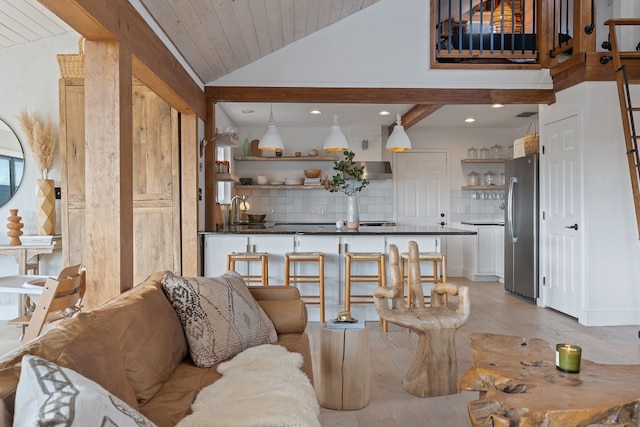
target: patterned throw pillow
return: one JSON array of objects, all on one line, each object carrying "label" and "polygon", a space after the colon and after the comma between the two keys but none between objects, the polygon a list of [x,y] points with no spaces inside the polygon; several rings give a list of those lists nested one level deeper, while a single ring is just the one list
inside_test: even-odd
[{"label": "patterned throw pillow", "polygon": [[50,361],[31,355],[25,355],[22,359],[21,373],[17,388],[15,402],[14,426],[42,426],[46,425],[65,426],[117,426],[122,427],[147,426],[152,427],[154,424],[130,406],[108,392],[98,384],[67,368],[61,367]]},{"label": "patterned throw pillow", "polygon": [[232,270],[217,278],[194,277],[190,278],[167,274],[162,281],[163,289],[168,299],[176,311],[183,325],[187,339],[192,360],[198,367],[210,367],[239,353],[248,348],[272,342],[269,337],[275,335],[275,329],[251,294],[241,276]]}]

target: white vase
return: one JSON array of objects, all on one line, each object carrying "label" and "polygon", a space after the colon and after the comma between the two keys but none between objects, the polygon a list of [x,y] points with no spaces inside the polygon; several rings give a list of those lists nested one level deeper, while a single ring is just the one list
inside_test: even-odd
[{"label": "white vase", "polygon": [[359,218],[358,201],[357,196],[353,195],[348,196],[347,215],[347,228],[352,230],[354,229],[358,229],[360,224]]},{"label": "white vase", "polygon": [[54,181],[51,179],[36,179],[36,222],[37,230],[39,235],[54,235],[55,233],[56,216],[55,207],[55,194]]}]

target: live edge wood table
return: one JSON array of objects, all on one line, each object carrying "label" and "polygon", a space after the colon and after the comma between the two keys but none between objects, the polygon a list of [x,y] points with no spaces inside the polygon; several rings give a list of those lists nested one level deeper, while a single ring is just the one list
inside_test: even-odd
[{"label": "live edge wood table", "polygon": [[551,426],[587,426],[593,424],[635,426],[640,425],[640,365],[605,365],[582,359],[579,373],[571,374],[558,371],[555,365],[555,348],[544,340],[502,335],[473,333],[469,335],[474,358],[474,362],[461,381],[461,390],[480,391],[480,398],[467,404],[472,426]]}]

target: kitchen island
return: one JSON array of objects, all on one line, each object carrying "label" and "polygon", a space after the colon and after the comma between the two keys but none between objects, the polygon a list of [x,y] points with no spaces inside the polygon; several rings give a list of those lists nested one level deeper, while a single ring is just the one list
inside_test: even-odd
[{"label": "kitchen island", "polygon": [[[357,252],[386,252],[389,244],[395,244],[401,252],[408,251],[408,242],[412,240],[417,242],[421,251],[442,252],[441,237],[457,235],[476,235],[475,231],[436,226],[415,226],[397,225],[387,222],[363,223],[358,230],[337,229],[334,223],[269,223],[233,225],[216,232],[202,232],[204,247],[204,276],[211,277],[222,275],[226,269],[226,256],[232,252],[267,252],[269,265],[269,285],[283,284],[284,264],[283,257],[286,252],[307,252],[316,251],[325,253],[325,299],[327,319],[335,318],[338,312],[343,311],[344,295],[344,253],[348,251]],[[353,317],[369,320],[379,320],[373,304],[352,306]],[[256,274],[258,265],[236,264],[236,270],[241,274]],[[373,286],[366,284],[354,284],[354,293],[373,293]],[[296,265],[297,274],[317,274],[312,265]],[[317,294],[317,286],[312,284],[300,284],[302,294]],[[319,320],[318,305],[308,305],[310,321]],[[369,274],[374,265],[355,266],[354,274]],[[430,266],[425,265],[425,274],[429,274]]]}]

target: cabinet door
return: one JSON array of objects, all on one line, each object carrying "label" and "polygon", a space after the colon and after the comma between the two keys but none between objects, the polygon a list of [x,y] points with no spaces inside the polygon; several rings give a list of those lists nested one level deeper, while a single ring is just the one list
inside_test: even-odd
[{"label": "cabinet door", "polygon": [[496,271],[496,240],[495,236],[496,232],[496,227],[490,226],[480,226],[478,229],[478,253],[477,274],[489,274],[494,275]]},{"label": "cabinet door", "polygon": [[496,258],[495,262],[496,268],[496,274],[501,281],[504,279],[504,227],[497,226],[495,236],[496,254]]},{"label": "cabinet door", "polygon": [[[272,235],[249,235],[249,250],[252,252],[264,252],[268,253],[269,275],[269,285],[284,285],[284,253],[294,251],[294,237],[291,235]],[[257,262],[251,265],[251,274],[259,274]]]},{"label": "cabinet door", "polygon": [[[216,277],[226,273],[226,258],[229,253],[234,252],[247,252],[248,238],[246,235],[225,235],[212,234],[204,236],[204,277]],[[236,268],[244,269],[246,275],[246,268],[238,264]],[[243,274],[240,270],[239,274]]]},{"label": "cabinet door", "polygon": [[[385,246],[386,242],[384,236],[358,236],[342,235],[342,244],[344,252],[380,252],[385,253]],[[362,318],[368,321],[378,321],[379,317],[373,303],[373,292],[376,286],[375,283],[353,283],[351,289],[352,294],[371,295],[371,304],[361,304],[351,305],[351,311],[354,317],[359,319]],[[368,275],[377,273],[376,265],[372,262],[365,263],[357,263],[353,265],[351,270],[353,275]],[[341,265],[341,289],[344,294],[344,276],[345,272],[344,265],[344,261],[342,258]],[[387,261],[385,259],[385,271]]]},{"label": "cabinet door", "polygon": [[[325,284],[325,317],[327,320],[336,318],[339,312],[343,310],[343,286],[341,286],[340,261],[339,247],[340,243],[340,237],[336,235],[298,235],[295,239],[295,252],[320,252],[324,253],[325,261],[325,272],[324,276]],[[313,275],[317,274],[317,270],[316,263],[296,263],[296,274],[306,274]],[[309,316],[309,320],[316,321],[320,319],[318,305],[307,305]],[[312,294],[317,293],[317,286],[313,284],[299,284],[302,293],[307,293]]]}]

